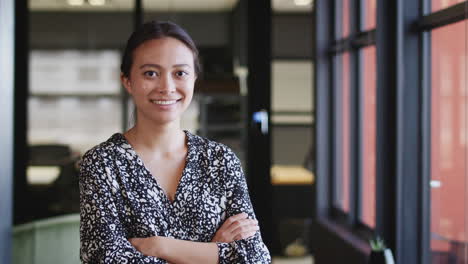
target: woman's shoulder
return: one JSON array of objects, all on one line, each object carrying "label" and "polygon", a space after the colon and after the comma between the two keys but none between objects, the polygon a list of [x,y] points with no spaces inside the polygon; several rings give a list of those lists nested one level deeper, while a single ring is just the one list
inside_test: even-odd
[{"label": "woman's shoulder", "polygon": [[126,141],[124,137],[121,133],[115,133],[109,138],[107,140],[96,145],[87,151],[83,156],[82,160],[93,159],[91,160],[100,159],[112,159],[116,157],[120,153],[125,153],[125,149],[131,149],[131,147]]},{"label": "woman's shoulder", "polygon": [[234,153],[231,148],[224,144],[205,137],[194,134],[190,132],[186,131],[186,134],[188,135],[189,141],[188,141],[195,149],[196,147],[199,152],[220,156],[218,155],[230,155],[234,154]]}]

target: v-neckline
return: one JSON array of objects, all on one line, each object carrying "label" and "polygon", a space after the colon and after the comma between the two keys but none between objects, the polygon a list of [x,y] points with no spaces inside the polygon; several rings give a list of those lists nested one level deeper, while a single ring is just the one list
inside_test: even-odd
[{"label": "v-neckline", "polygon": [[173,206],[178,199],[178,194],[180,191],[182,183],[185,177],[184,177],[186,173],[190,159],[189,158],[192,150],[192,146],[189,133],[186,129],[182,131],[185,133],[185,142],[187,146],[187,150],[184,167],[182,171],[182,175],[180,177],[176,189],[173,200],[171,200],[167,192],[159,183],[156,178],[146,166],[144,162],[131,144],[124,135],[123,133],[118,133],[124,142],[129,145],[129,150],[133,151],[136,159],[140,161],[142,166],[146,173],[152,180],[155,184],[162,192],[164,197],[169,205]]}]

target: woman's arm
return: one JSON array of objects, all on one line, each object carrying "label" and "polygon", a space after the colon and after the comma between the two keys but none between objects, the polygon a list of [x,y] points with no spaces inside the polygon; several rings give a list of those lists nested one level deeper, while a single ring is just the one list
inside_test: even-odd
[{"label": "woman's arm", "polygon": [[80,258],[83,263],[155,263],[162,264],[167,262],[163,260],[149,256],[145,256],[135,249],[130,243],[125,236],[126,233],[120,221],[117,205],[113,194],[118,186],[114,183],[111,169],[107,168],[99,152],[95,150],[86,153],[81,164],[79,181],[80,193]]},{"label": "woman's arm", "polygon": [[[248,193],[246,182],[238,159],[232,151],[226,152],[227,169],[226,174],[227,198],[228,202],[227,207],[226,214],[228,218],[215,235],[213,239],[216,243],[197,242],[180,240],[157,236],[145,238],[134,238],[130,239],[131,244],[145,255],[155,256],[176,264],[187,263],[234,263],[238,264],[245,263],[271,263],[271,258],[268,250],[262,241]],[[247,215],[250,219],[246,219]]]},{"label": "woman's arm", "polygon": [[217,230],[214,236],[211,241],[214,242],[221,242],[230,243],[237,240],[244,239],[248,238],[255,235],[255,234],[259,229],[257,220],[248,218],[249,217],[247,213],[239,213],[241,214],[234,215],[225,220],[221,227]]},{"label": "woman's arm", "polygon": [[166,260],[171,263],[183,264],[187,263],[188,264],[218,264],[218,248],[215,242],[198,242],[182,240],[167,237],[157,236],[152,237],[144,238],[135,238],[129,239],[130,243],[139,251],[146,255],[155,256]]},{"label": "woman's arm", "polygon": [[[227,201],[226,216],[229,217],[244,212],[248,214],[250,219],[256,219],[248,192],[247,186],[240,162],[236,155],[231,150],[227,149],[224,157],[226,166],[225,185],[227,189]],[[271,263],[271,256],[261,237],[260,231],[256,231],[254,236],[228,243],[218,243],[219,251],[219,264],[225,264],[234,263],[238,264],[245,263]]]},{"label": "woman's arm", "polygon": [[228,243],[253,236],[258,229],[257,220],[249,219],[247,213],[242,213],[229,217],[223,224],[212,239],[212,243],[187,241],[164,237],[155,236],[146,238],[133,238],[129,239],[130,243],[139,251],[145,255],[158,257],[177,264],[190,263],[218,263],[218,247],[216,242],[224,242]]}]

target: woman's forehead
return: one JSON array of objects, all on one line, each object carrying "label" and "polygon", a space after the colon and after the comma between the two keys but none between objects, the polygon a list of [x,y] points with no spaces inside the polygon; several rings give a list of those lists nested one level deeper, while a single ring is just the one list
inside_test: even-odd
[{"label": "woman's forehead", "polygon": [[193,67],[193,63],[194,55],[192,51],[182,42],[174,38],[168,37],[156,39],[146,41],[137,48],[134,53],[134,60],[139,62],[143,64],[151,64],[151,63],[160,65],[160,63],[166,62],[170,62],[175,65],[176,64],[181,66],[186,65]]}]

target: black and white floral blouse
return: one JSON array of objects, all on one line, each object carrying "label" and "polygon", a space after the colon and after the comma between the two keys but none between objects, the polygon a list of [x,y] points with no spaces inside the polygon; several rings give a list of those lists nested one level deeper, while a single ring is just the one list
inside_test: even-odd
[{"label": "black and white floral blouse", "polygon": [[[144,255],[135,249],[127,239],[135,237],[165,236],[185,240],[204,242],[210,242],[217,230],[228,217],[243,212],[247,213],[251,219],[255,217],[250,200],[245,180],[239,160],[233,152],[226,146],[186,132],[188,150],[185,167],[172,203],[123,135],[118,133],[86,153],[81,163],[80,180],[80,202],[81,214],[80,237],[80,257],[83,263],[167,263],[166,260]],[[259,231],[253,237],[229,243],[218,243],[219,263],[271,263],[270,253],[262,241]]]}]

